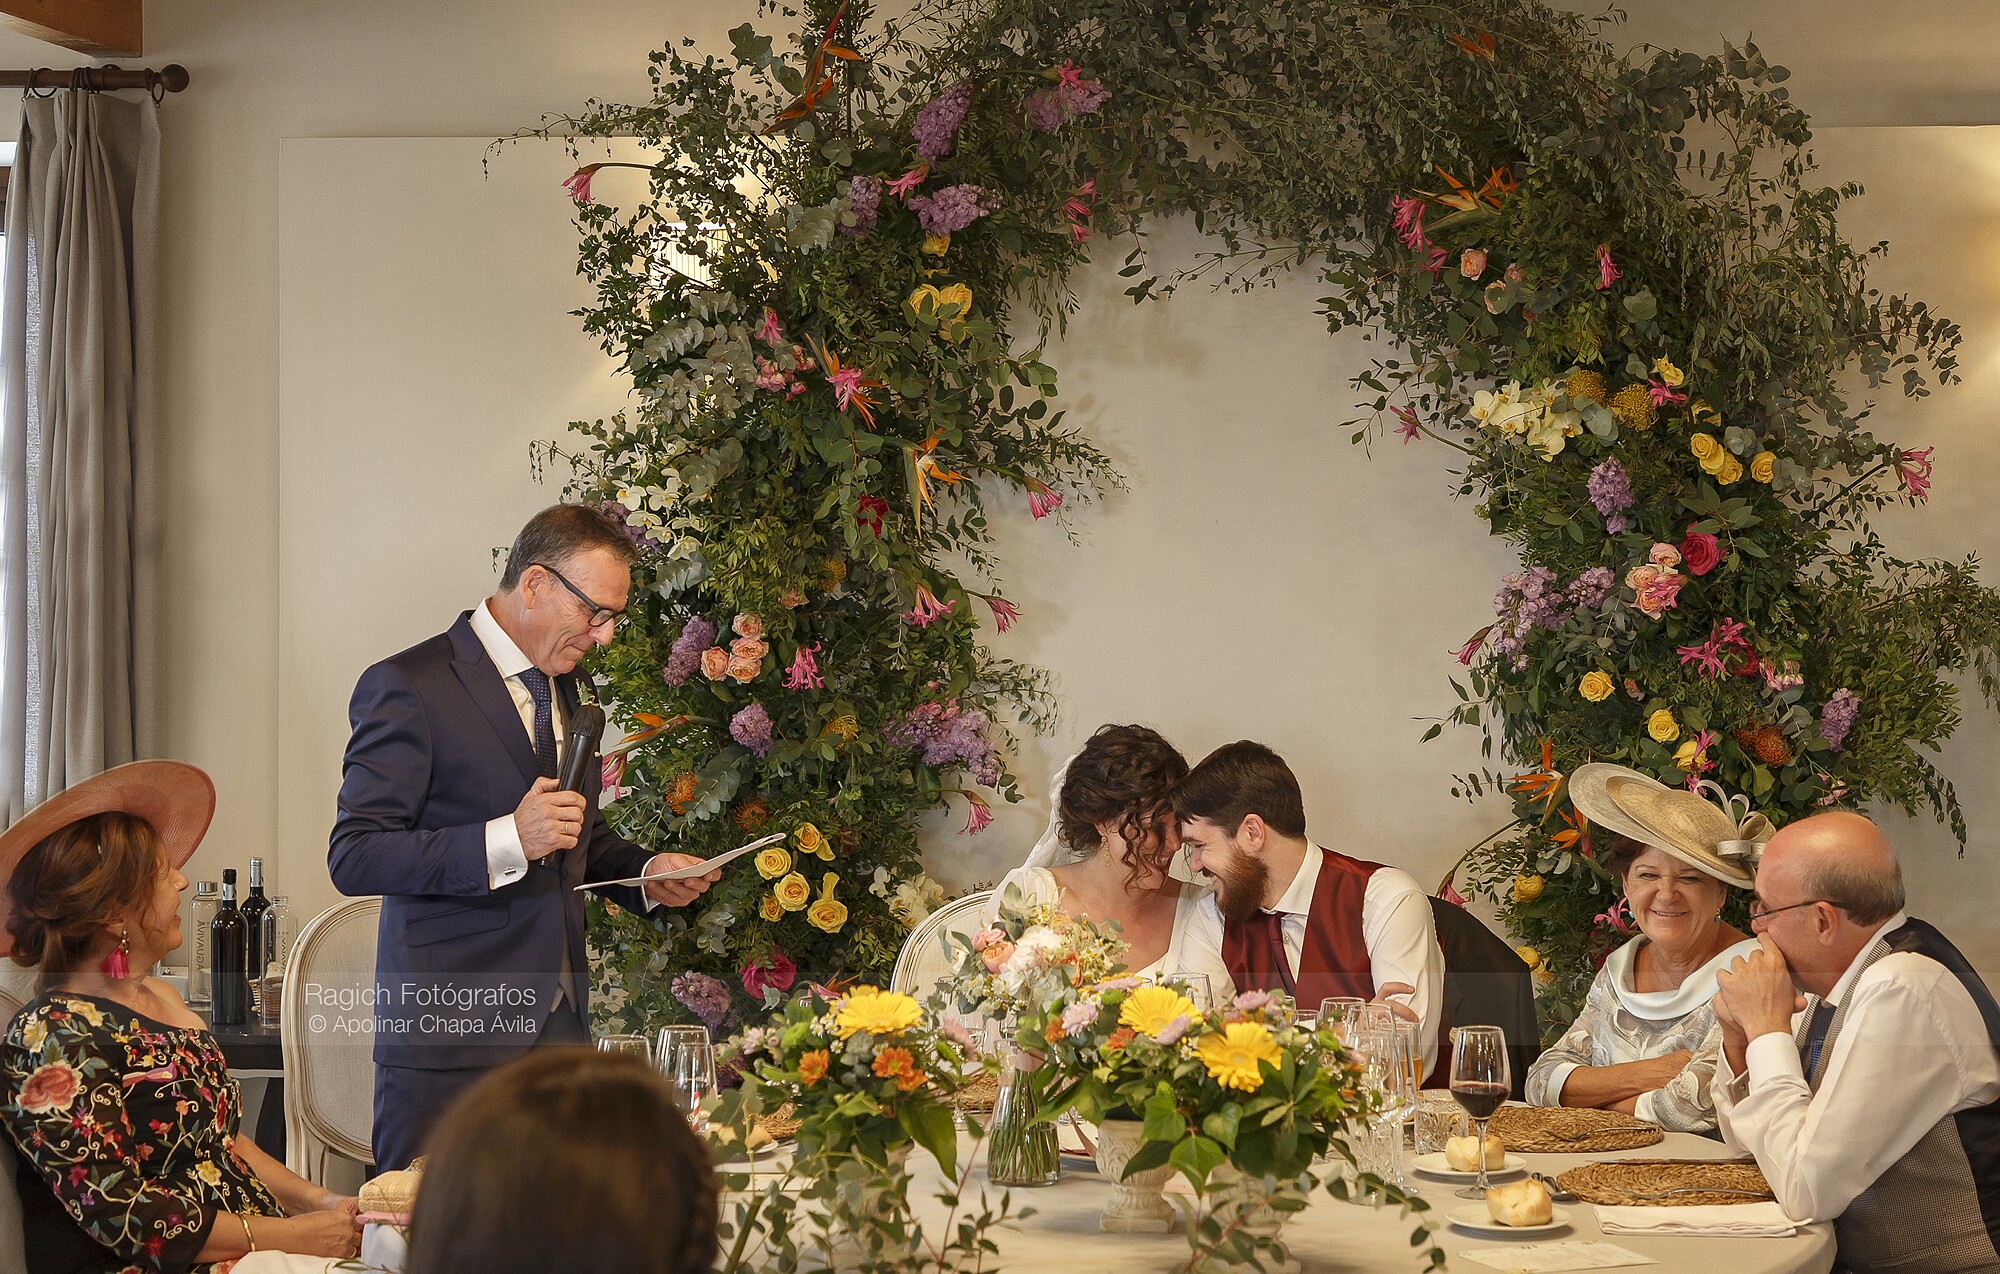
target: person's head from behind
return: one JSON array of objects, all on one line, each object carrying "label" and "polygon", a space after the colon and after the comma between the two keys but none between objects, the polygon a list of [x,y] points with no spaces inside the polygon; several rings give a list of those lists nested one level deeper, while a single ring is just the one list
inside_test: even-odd
[{"label": "person's head from behind", "polygon": [[1108,725],[1101,727],[1069,765],[1057,800],[1061,843],[1080,855],[1103,854],[1123,865],[1128,886],[1157,886],[1164,878],[1179,844],[1178,824],[1168,799],[1172,790],[1189,772],[1183,756],[1158,732],[1141,725]]},{"label": "person's head from behind", "polygon": [[630,566],[637,553],[623,526],[598,508],[576,505],[554,505],[536,514],[515,538],[504,567],[498,596],[508,611],[506,630],[536,667],[553,677],[569,673],[595,645],[608,644],[630,598]]},{"label": "person's head from behind", "polygon": [[1886,837],[1874,823],[1862,815],[1841,811],[1815,815],[1780,828],[1763,850],[1755,878],[1756,898],[1752,908],[1752,928],[1777,944],[1802,991],[1825,996],[1882,925],[1903,908],[1905,897],[1900,865]]},{"label": "person's head from behind", "polygon": [[468,1090],[445,1114],[426,1142],[426,1166],[412,1216],[409,1274],[706,1274],[716,1258],[717,1196],[705,1148],[688,1126],[660,1075],[633,1057],[574,1048],[541,1048],[493,1071]]},{"label": "person's head from behind", "polygon": [[182,944],[178,894],[189,886],[186,876],[170,863],[151,824],[133,814],[112,811],[84,817],[46,836],[24,855],[8,881],[7,930],[15,962],[40,969],[42,989],[52,989],[79,973],[97,973],[112,950],[123,948],[129,970],[140,973]]},{"label": "person's head from behind", "polygon": [[1297,849],[1305,840],[1306,830],[1301,787],[1287,764],[1270,747],[1251,741],[1238,741],[1217,749],[1195,766],[1173,793],[1172,801],[1192,869],[1206,877],[1215,890],[1218,907],[1225,918],[1241,923],[1250,919],[1263,904],[1270,877],[1269,863],[1275,848]]}]

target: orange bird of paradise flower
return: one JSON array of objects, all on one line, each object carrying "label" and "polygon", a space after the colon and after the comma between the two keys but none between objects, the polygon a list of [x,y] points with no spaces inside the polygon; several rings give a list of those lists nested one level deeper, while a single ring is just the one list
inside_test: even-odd
[{"label": "orange bird of paradise flower", "polygon": [[1494,60],[1496,56],[1496,41],[1492,34],[1475,26],[1470,34],[1451,36],[1449,41],[1467,56],[1489,60]]},{"label": "orange bird of paradise flower", "polygon": [[827,379],[835,388],[837,408],[844,412],[851,404],[871,430],[876,425],[872,409],[876,404],[864,390],[886,388],[883,382],[866,377],[858,367],[842,365],[838,357],[818,340],[809,334],[805,339],[817,357]]},{"label": "orange bird of paradise flower", "polygon": [[1550,739],[1542,738],[1541,743],[1541,767],[1539,771],[1516,775],[1509,781],[1508,790],[1518,796],[1524,796],[1532,803],[1540,800],[1544,805],[1544,820],[1552,812],[1554,802],[1563,785],[1563,775],[1553,767],[1552,746]]},{"label": "orange bird of paradise flower", "polygon": [[1583,837],[1587,823],[1577,811],[1572,809],[1564,812],[1561,816],[1562,829],[1552,834],[1551,841],[1558,847],[1566,850],[1574,848]]},{"label": "orange bird of paradise flower", "polygon": [[947,485],[955,484],[964,478],[963,474],[944,467],[936,454],[941,435],[934,433],[921,446],[904,448],[909,459],[914,480],[912,486],[912,507],[918,529],[922,530],[922,509],[934,503],[929,484],[932,479]]},{"label": "orange bird of paradise flower", "polygon": [[833,72],[827,65],[828,58],[844,61],[858,60],[860,56],[855,50],[834,43],[833,38],[847,7],[844,2],[834,13],[810,60],[804,78],[806,88],[778,117],[774,123],[761,131],[764,136],[785,130],[794,124],[813,115],[836,83]]},{"label": "orange bird of paradise flower", "polygon": [[1418,192],[1439,203],[1466,212],[1497,210],[1501,203],[1501,197],[1516,190],[1519,182],[1505,168],[1496,166],[1476,190],[1464,185],[1440,166],[1434,165],[1435,170],[1451,188],[1452,193],[1443,195],[1430,192]]}]

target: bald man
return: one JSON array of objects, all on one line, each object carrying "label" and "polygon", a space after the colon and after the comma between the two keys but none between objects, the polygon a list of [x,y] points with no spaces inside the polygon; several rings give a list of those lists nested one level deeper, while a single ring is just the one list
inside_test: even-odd
[{"label": "bald man", "polygon": [[1714,1076],[1712,1094],[1727,1143],[1752,1153],[1785,1211],[1795,1219],[1836,1219],[1837,1266],[1847,1271],[1936,1274],[2000,1269],[2000,1007],[1958,950],[1931,925],[1906,916],[1900,866],[1880,828],[1855,813],[1825,813],[1788,825],[1767,844],[1758,869],[1752,920],[1761,947],[1720,972],[1714,1005],[1723,1033],[1723,1055]]}]

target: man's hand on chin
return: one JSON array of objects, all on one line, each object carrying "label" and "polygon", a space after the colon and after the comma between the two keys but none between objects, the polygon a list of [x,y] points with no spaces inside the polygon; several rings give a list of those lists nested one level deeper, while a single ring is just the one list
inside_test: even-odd
[{"label": "man's hand on chin", "polygon": [[1732,961],[1728,967],[1717,972],[1719,1016],[1726,1021],[1733,1019],[1746,1043],[1769,1033],[1790,1033],[1793,1014],[1805,1008],[1805,1001],[1797,992],[1788,963],[1767,933],[1759,936],[1760,949]]},{"label": "man's hand on chin", "polygon": [[[651,881],[642,886],[646,895],[661,905],[670,906],[683,906],[697,898],[719,879],[720,868],[701,876],[678,880]],[[658,853],[650,859],[643,874],[650,875],[665,871],[677,870],[700,863],[702,859],[680,853]]]}]

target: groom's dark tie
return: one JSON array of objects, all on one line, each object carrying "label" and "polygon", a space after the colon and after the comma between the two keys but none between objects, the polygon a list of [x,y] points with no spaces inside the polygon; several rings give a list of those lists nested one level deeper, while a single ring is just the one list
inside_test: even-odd
[{"label": "groom's dark tie", "polygon": [[1253,948],[1264,951],[1263,962],[1269,966],[1269,970],[1259,970],[1260,988],[1269,990],[1282,989],[1288,996],[1296,993],[1295,977],[1289,965],[1286,953],[1283,932],[1284,914],[1275,912],[1260,912],[1250,925],[1258,940]]}]

